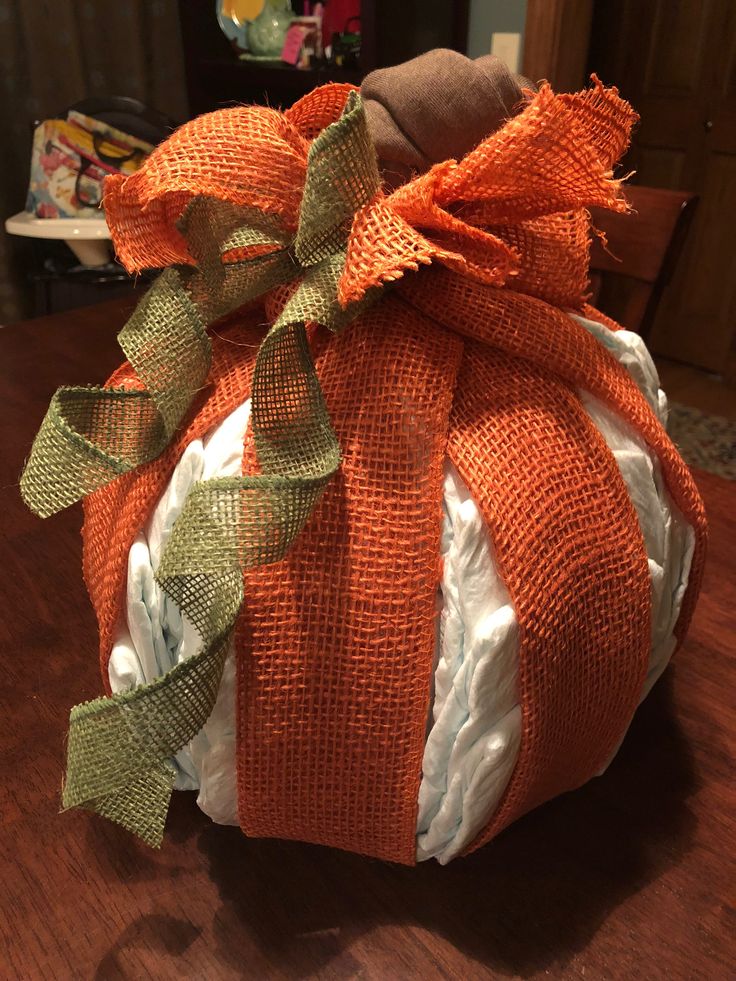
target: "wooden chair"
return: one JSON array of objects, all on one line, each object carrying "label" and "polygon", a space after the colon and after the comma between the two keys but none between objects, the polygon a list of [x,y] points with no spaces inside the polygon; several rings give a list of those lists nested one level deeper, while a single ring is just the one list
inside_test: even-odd
[{"label": "wooden chair", "polygon": [[592,208],[593,225],[605,233],[608,246],[604,249],[599,238],[594,236],[591,251],[591,273],[592,303],[625,327],[647,338],[653,326],[658,306],[665,288],[671,279],[697,205],[697,194],[632,185],[624,189],[634,212],[623,215]]}]

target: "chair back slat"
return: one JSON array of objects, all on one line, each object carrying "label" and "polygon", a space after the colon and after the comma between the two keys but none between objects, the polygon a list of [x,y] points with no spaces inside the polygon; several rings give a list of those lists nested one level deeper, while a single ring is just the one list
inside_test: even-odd
[{"label": "chair back slat", "polygon": [[624,190],[633,210],[627,215],[592,209],[593,226],[606,234],[606,247],[594,234],[591,249],[591,286],[594,300],[603,311],[614,317],[625,326],[646,336],[653,324],[658,304],[665,287],[670,280],[682,248],[698,197],[693,193],[630,185]]}]

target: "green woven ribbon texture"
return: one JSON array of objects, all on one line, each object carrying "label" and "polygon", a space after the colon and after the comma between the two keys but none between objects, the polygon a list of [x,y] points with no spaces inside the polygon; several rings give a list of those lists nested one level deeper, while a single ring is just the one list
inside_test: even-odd
[{"label": "green woven ribbon texture", "polygon": [[[260,475],[214,479],[195,485],[167,543],[155,578],[202,635],[202,650],[148,685],[76,706],[71,712],[63,807],[88,807],[126,827],[151,845],[160,845],[175,773],[170,759],[202,729],[214,706],[232,631],[243,599],[242,569],[282,559],[341,462],[338,441],[332,428],[306,338],[305,321],[320,322],[336,332],[360,312],[363,304],[343,310],[337,302],[337,284],[344,265],[348,232],[355,212],[374,197],[380,185],[377,166],[359,97],[353,92],[340,119],[328,127],[312,142],[296,237],[286,235],[273,216],[201,196],[191,203],[180,223],[198,268],[171,268],[162,273],[119,335],[120,344],[146,390],[61,388],[53,398],[20,482],[24,501],[41,516],[50,515],[161,453],[181,424],[197,391],[206,383],[210,366],[210,343],[205,329],[211,322],[282,283],[298,279],[298,287],[264,339],[256,359],[252,398],[252,422]],[[224,264],[221,256],[231,250],[253,245],[268,247],[255,258]]]}]

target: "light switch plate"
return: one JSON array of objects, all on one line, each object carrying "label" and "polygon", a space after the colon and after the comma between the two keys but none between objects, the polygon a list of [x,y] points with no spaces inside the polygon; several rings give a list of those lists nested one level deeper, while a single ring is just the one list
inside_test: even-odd
[{"label": "light switch plate", "polygon": [[521,37],[520,33],[504,32],[497,32],[492,34],[491,41],[491,54],[496,56],[505,63],[512,72],[518,72],[520,69],[520,59]]}]

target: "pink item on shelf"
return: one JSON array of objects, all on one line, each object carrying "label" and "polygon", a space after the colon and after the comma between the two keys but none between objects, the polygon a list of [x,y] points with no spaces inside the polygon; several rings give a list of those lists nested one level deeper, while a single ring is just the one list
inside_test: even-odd
[{"label": "pink item on shelf", "polygon": [[292,24],[287,32],[281,54],[281,61],[295,66],[299,63],[302,47],[309,29],[305,25]]},{"label": "pink item on shelf", "polygon": [[310,67],[313,58],[321,59],[323,53],[321,31],[322,27],[320,19],[314,16],[302,16],[293,19],[286,36],[281,55],[281,59],[285,62],[301,69],[306,69]]}]

